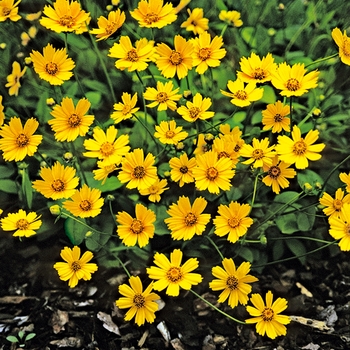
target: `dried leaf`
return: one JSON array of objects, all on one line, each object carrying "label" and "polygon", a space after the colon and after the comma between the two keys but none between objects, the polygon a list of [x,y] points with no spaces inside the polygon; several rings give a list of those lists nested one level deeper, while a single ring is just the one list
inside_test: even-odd
[{"label": "dried leaf", "polygon": [[68,312],[59,310],[56,310],[53,314],[51,320],[51,325],[55,334],[57,334],[63,330],[65,329],[64,326],[69,320]]},{"label": "dried leaf", "polygon": [[75,337],[68,337],[58,340],[54,340],[49,343],[53,345],[54,345],[60,348],[61,347],[65,347],[78,348],[82,347],[82,339]]},{"label": "dried leaf", "polygon": [[290,316],[290,319],[295,322],[314,328],[324,332],[330,332],[334,330],[326,325],[326,322],[303,317],[299,316]]},{"label": "dried leaf", "polygon": [[296,286],[300,289],[301,294],[302,294],[310,298],[314,297],[313,296],[313,294],[300,283],[298,282],[296,282]]},{"label": "dried leaf", "polygon": [[157,329],[159,330],[163,337],[166,342],[168,343],[171,339],[170,333],[164,321],[162,321],[157,325]]},{"label": "dried leaf", "polygon": [[100,311],[100,312],[97,313],[97,317],[99,320],[103,322],[103,327],[109,331],[118,335],[121,335],[118,327],[112,320],[111,316],[110,315]]}]

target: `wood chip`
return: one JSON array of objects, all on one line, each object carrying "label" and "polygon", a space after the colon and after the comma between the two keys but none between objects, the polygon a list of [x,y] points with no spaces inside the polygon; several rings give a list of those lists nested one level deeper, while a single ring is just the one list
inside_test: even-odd
[{"label": "wood chip", "polygon": [[97,317],[99,320],[103,322],[103,327],[109,331],[116,334],[120,336],[121,335],[118,327],[112,320],[111,316],[110,315],[100,311],[100,312],[97,313]]}]

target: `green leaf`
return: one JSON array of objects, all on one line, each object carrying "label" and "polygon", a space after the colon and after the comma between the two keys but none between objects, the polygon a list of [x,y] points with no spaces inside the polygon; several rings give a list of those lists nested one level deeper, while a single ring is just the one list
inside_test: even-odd
[{"label": "green leaf", "polygon": [[[65,232],[67,236],[70,240],[73,245],[80,245],[83,241],[85,237],[87,230],[87,228],[83,225],[74,219],[68,218],[65,221],[64,226]],[[85,219],[76,219],[78,220],[84,223],[85,223]]]},{"label": "green leaf", "polygon": [[97,91],[88,91],[90,92],[86,92],[85,97],[90,101],[93,106],[95,106],[99,104],[101,100],[101,93]]},{"label": "green leaf", "polygon": [[297,255],[302,264],[304,264],[306,261],[306,256],[303,254],[306,254],[306,249],[304,245],[300,240],[294,239],[289,239],[291,240],[286,240],[285,242],[288,247],[296,257]]},{"label": "green leaf", "polygon": [[0,191],[7,193],[16,194],[18,193],[17,186],[16,187],[16,182],[12,180],[6,179],[4,179],[0,181]]},{"label": "green leaf", "polygon": [[241,32],[241,35],[244,41],[248,44],[253,48],[256,48],[257,46],[257,42],[255,34],[256,31],[254,27],[244,27]]},{"label": "green leaf", "polygon": [[11,342],[14,343],[18,342],[18,341],[17,337],[13,336],[9,335],[11,336],[7,336],[6,339]]},{"label": "green leaf", "polygon": [[4,165],[0,165],[0,179],[2,179],[9,178],[14,172],[14,168],[10,165],[6,166]]},{"label": "green leaf", "polygon": [[101,244],[99,242],[100,238],[100,234],[94,231],[90,234],[87,236],[85,236],[85,242],[87,249],[91,250],[92,251],[97,251],[101,248]]},{"label": "green leaf", "polygon": [[22,192],[26,201],[28,208],[31,209],[32,207],[33,195],[33,191],[32,184],[29,177],[27,169],[23,169],[21,172],[22,176]]},{"label": "green leaf", "polygon": [[300,230],[298,228],[296,215],[293,213],[289,213],[291,214],[282,215],[278,217],[277,217],[275,221],[277,226],[283,234],[291,234]]},{"label": "green leaf", "polygon": [[262,99],[259,100],[259,102],[270,104],[275,103],[276,99],[276,95],[274,89],[270,86],[266,85],[262,87],[264,91]]},{"label": "green leaf", "polygon": [[28,334],[25,338],[25,341],[27,341],[34,338],[36,335],[36,333],[32,333]]},{"label": "green leaf", "polygon": [[309,215],[303,212],[298,212],[297,215],[297,225],[300,231],[306,232],[307,231],[311,230],[313,224],[314,223],[309,221]]}]

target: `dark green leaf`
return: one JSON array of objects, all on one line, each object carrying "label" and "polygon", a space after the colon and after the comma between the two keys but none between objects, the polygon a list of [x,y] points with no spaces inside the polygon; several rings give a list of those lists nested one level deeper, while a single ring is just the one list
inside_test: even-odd
[{"label": "dark green leaf", "polygon": [[[85,237],[86,232],[88,231],[86,227],[82,224],[76,221],[75,219],[67,218],[65,221],[64,226],[65,232],[67,236],[70,240],[73,245],[80,245],[83,241]],[[84,223],[85,223],[85,219],[76,219]]]}]

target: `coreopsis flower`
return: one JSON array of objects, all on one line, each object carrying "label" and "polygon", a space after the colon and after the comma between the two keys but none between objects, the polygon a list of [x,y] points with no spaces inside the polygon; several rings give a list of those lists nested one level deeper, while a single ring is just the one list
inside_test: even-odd
[{"label": "coreopsis flower", "polygon": [[274,150],[274,146],[269,146],[269,139],[265,137],[262,141],[255,138],[252,139],[252,145],[244,144],[240,150],[240,155],[243,157],[250,158],[245,161],[241,162],[244,164],[251,164],[255,168],[266,166],[272,166],[272,160],[276,154]]},{"label": "coreopsis flower", "polygon": [[37,51],[33,50],[30,54],[35,72],[39,75],[39,78],[49,82],[52,85],[62,85],[65,81],[70,79],[73,75],[72,70],[75,66],[74,62],[70,57],[69,59],[65,48],[57,50],[50,44],[43,48],[43,55]]},{"label": "coreopsis flower", "polygon": [[103,161],[103,166],[114,164],[118,164],[122,161],[122,157],[126,155],[130,151],[130,146],[128,146],[129,140],[129,135],[122,135],[117,138],[118,130],[112,125],[107,128],[106,133],[99,127],[95,127],[93,130],[93,139],[89,139],[85,140],[83,145],[87,151],[82,154],[86,157],[97,158]]},{"label": "coreopsis flower", "polygon": [[121,183],[127,183],[126,187],[130,189],[136,188],[139,190],[147,189],[155,183],[158,178],[157,173],[157,169],[154,165],[155,161],[155,158],[153,154],[149,153],[144,158],[144,153],[143,149],[137,148],[131,152],[126,154],[122,162],[122,168],[119,174],[118,173],[118,178]]},{"label": "coreopsis flower", "polygon": [[189,159],[187,154],[183,152],[178,158],[174,157],[169,160],[169,164],[171,169],[170,174],[172,180],[179,183],[180,188],[185,184],[194,182],[193,170],[196,166],[196,158],[191,158]]},{"label": "coreopsis flower", "polygon": [[27,214],[25,210],[19,209],[18,213],[10,213],[5,217],[1,219],[1,226],[2,230],[7,231],[15,231],[13,236],[22,237],[29,237],[36,234],[36,230],[40,228],[42,224],[42,220],[39,220],[42,215],[38,215],[34,212],[30,212]]},{"label": "coreopsis flower", "polygon": [[176,204],[172,204],[166,212],[171,216],[164,220],[168,227],[171,232],[171,235],[174,240],[188,240],[192,239],[194,235],[202,235],[207,225],[210,220],[210,214],[205,214],[202,212],[206,209],[207,201],[203,197],[199,197],[194,200],[193,205],[191,205],[189,198],[185,196],[181,196]]},{"label": "coreopsis flower", "polygon": [[332,37],[335,42],[339,48],[339,57],[341,61],[345,64],[350,65],[350,39],[347,35],[345,30],[344,29],[344,35],[339,28],[334,28],[332,31]]},{"label": "coreopsis flower", "polygon": [[211,148],[209,144],[206,140],[204,134],[199,134],[196,140],[194,140],[194,145],[195,143],[196,147],[193,153],[194,153],[195,156],[204,154],[204,153],[208,152]]},{"label": "coreopsis flower", "polygon": [[131,98],[131,94],[127,93],[128,92],[123,92],[122,97],[122,102],[116,103],[113,105],[115,111],[111,114],[111,118],[113,119],[115,124],[127,119],[130,119],[133,115],[135,113],[139,110],[139,107],[135,107],[137,102],[137,93],[135,93]]},{"label": "coreopsis flower", "polygon": [[3,151],[3,159],[6,161],[10,161],[15,160],[16,162],[23,160],[27,156],[33,156],[36,151],[38,146],[41,142],[44,136],[40,135],[34,135],[39,125],[38,121],[34,118],[28,119],[23,126],[20,118],[16,117],[12,117],[10,120],[8,125],[3,125],[0,130],[0,150]]},{"label": "coreopsis flower", "polygon": [[95,28],[90,31],[90,33],[96,35],[96,41],[105,40],[107,39],[113,34],[122,26],[125,21],[126,17],[124,12],[119,9],[115,10],[117,11],[110,11],[108,14],[108,18],[104,17],[105,16],[100,16],[97,21],[98,28]]},{"label": "coreopsis flower", "polygon": [[19,88],[21,87],[20,78],[25,74],[27,67],[24,67],[22,71],[21,72],[21,67],[19,63],[15,60],[12,65],[12,70],[11,74],[7,76],[7,82],[5,86],[9,88],[9,95],[11,96],[13,95],[18,96]]},{"label": "coreopsis flower", "polygon": [[279,159],[289,164],[295,164],[297,169],[303,169],[307,168],[309,164],[308,160],[315,161],[321,158],[320,152],[324,149],[325,145],[324,143],[314,144],[318,138],[319,132],[318,130],[310,130],[304,138],[301,137],[301,132],[298,126],[294,125],[292,132],[291,131],[292,139],[285,135],[278,135],[278,145],[275,146]]},{"label": "coreopsis flower", "polygon": [[212,145],[212,150],[218,154],[218,159],[223,158],[228,158],[232,160],[232,162],[233,168],[238,162],[239,153],[235,151],[236,143],[232,137],[226,135],[219,138],[215,138]]},{"label": "coreopsis flower", "polygon": [[162,75],[167,78],[173,78],[176,74],[179,79],[186,77],[188,73],[188,70],[192,69],[193,63],[193,58],[192,58],[194,49],[193,45],[190,41],[186,41],[182,36],[176,35],[174,39],[174,49],[172,49],[167,45],[165,43],[161,43],[157,45],[156,51],[159,56],[156,61],[156,64]]},{"label": "coreopsis flower", "polygon": [[178,296],[181,288],[186,290],[190,290],[192,286],[199,284],[202,280],[202,276],[197,273],[191,273],[199,266],[197,258],[190,258],[182,265],[183,252],[179,249],[175,249],[170,254],[170,260],[163,254],[159,253],[155,253],[154,258],[154,262],[156,266],[152,266],[146,269],[149,278],[156,280],[153,285],[153,289],[159,291],[166,289],[166,294],[170,296]]},{"label": "coreopsis flower", "polygon": [[233,308],[239,304],[246,305],[248,301],[248,294],[250,294],[252,289],[250,283],[258,281],[258,278],[248,274],[251,266],[250,262],[243,262],[237,269],[233,259],[224,258],[222,262],[223,268],[220,266],[216,266],[212,268],[212,275],[217,278],[213,280],[209,283],[209,287],[214,291],[218,291],[223,290],[219,296],[218,301],[220,303],[224,303],[228,298],[228,304]]},{"label": "coreopsis flower", "polygon": [[148,209],[143,205],[138,203],[135,207],[135,219],[125,211],[119,212],[116,216],[116,220],[118,224],[117,229],[117,233],[123,244],[127,246],[135,246],[137,243],[141,249],[149,243],[149,239],[153,238],[155,229],[154,223],[156,219],[156,215],[152,210]]},{"label": "coreopsis flower", "polygon": [[72,167],[68,166],[66,167],[57,161],[51,168],[41,167],[39,175],[44,180],[36,180],[32,183],[32,187],[46,197],[55,200],[65,198],[70,198],[75,192],[79,182],[79,178],[75,176],[77,171]]},{"label": "coreopsis flower", "polygon": [[0,22],[3,22],[8,19],[14,22],[18,21],[21,17],[18,13],[18,6],[21,1],[22,0],[18,0],[15,4],[14,0],[1,0],[0,3]]},{"label": "coreopsis flower", "polygon": [[208,19],[203,17],[204,13],[203,8],[194,8],[193,10],[187,9],[189,16],[187,20],[181,24],[181,28],[186,28],[186,31],[192,31],[195,35],[200,34],[209,29],[208,25],[209,21]]},{"label": "coreopsis flower", "polygon": [[249,324],[256,323],[256,330],[258,334],[262,335],[266,334],[269,338],[274,339],[278,336],[286,335],[287,330],[285,325],[290,323],[290,317],[285,315],[280,315],[287,307],[287,300],[283,298],[277,298],[273,303],[273,295],[271,291],[268,291],[265,298],[266,304],[262,298],[261,295],[256,293],[251,296],[250,300],[253,306],[247,306],[246,309],[247,311],[253,318],[246,319],[245,322]]},{"label": "coreopsis flower", "polygon": [[81,9],[81,5],[78,1],[60,0],[56,0],[52,7],[48,5],[45,6],[43,10],[43,14],[48,17],[42,17],[40,20],[40,24],[49,29],[58,33],[65,32],[74,32],[77,34],[79,34],[86,30],[86,23],[89,23],[91,19],[90,14]]},{"label": "coreopsis flower", "polygon": [[[225,125],[220,125],[220,131],[219,138],[220,138],[232,145],[232,149],[233,153],[230,152],[231,156],[231,160],[233,158],[234,163],[237,161],[234,159],[239,157],[241,148],[242,148],[245,143],[245,141],[241,138],[242,132],[239,128],[238,126],[234,127],[231,131],[230,126],[227,124],[223,124]],[[215,139],[214,142],[215,144]]]},{"label": "coreopsis flower", "polygon": [[174,89],[173,82],[171,81],[164,83],[157,81],[157,88],[147,87],[143,95],[145,99],[151,101],[155,101],[146,105],[151,108],[158,106],[157,111],[163,111],[169,109],[175,111],[177,108],[176,102],[179,101],[182,95],[178,93],[179,87]]},{"label": "coreopsis flower", "polygon": [[265,83],[263,82],[271,81],[272,77],[272,73],[276,71],[277,67],[276,63],[274,63],[274,59],[271,53],[268,53],[266,57],[261,58],[253,52],[250,57],[246,58],[247,57],[242,57],[240,61],[240,69],[242,70],[237,72],[237,78],[241,80],[246,83],[254,81],[256,83]]},{"label": "coreopsis flower", "polygon": [[25,19],[29,21],[34,21],[40,18],[40,17],[42,13],[42,11],[37,11],[39,12],[26,14]]},{"label": "coreopsis flower", "polygon": [[159,29],[170,24],[176,20],[177,16],[172,4],[167,2],[164,6],[164,0],[141,0],[138,4],[138,8],[130,12],[131,16],[138,21],[140,27],[155,28]]},{"label": "coreopsis flower", "polygon": [[110,48],[108,56],[119,59],[115,63],[115,67],[121,70],[125,70],[126,68],[129,72],[136,71],[141,71],[145,70],[148,66],[148,62],[153,61],[155,52],[154,41],[143,38],[137,40],[135,44],[135,49],[132,45],[130,38],[127,36],[121,36],[119,42],[120,43],[114,43],[114,45]]},{"label": "coreopsis flower", "polygon": [[334,216],[329,218],[329,224],[330,226],[329,233],[334,239],[339,240],[338,244],[340,248],[340,250],[345,251],[350,251],[350,233],[349,235],[350,229],[350,203],[344,203],[342,213],[343,214],[341,218]]},{"label": "coreopsis flower", "polygon": [[223,44],[223,40],[221,36],[215,36],[211,41],[211,37],[209,33],[205,31],[195,38],[191,40],[194,48],[193,57],[193,67],[196,67],[196,72],[199,74],[203,74],[210,67],[217,67],[221,64],[220,60],[226,55],[226,49],[222,48]]},{"label": "coreopsis flower", "polygon": [[239,107],[244,107],[249,106],[252,102],[257,101],[262,98],[264,92],[262,88],[256,88],[256,82],[249,82],[246,86],[242,80],[238,79],[234,81],[229,80],[227,84],[227,88],[231,91],[227,92],[221,89],[220,90],[223,95],[227,96],[232,98],[230,102],[235,105]]},{"label": "coreopsis flower", "polygon": [[143,289],[142,282],[138,276],[131,276],[129,279],[130,286],[123,284],[118,287],[119,293],[124,296],[119,298],[116,302],[116,306],[121,309],[130,308],[126,313],[124,319],[125,321],[129,321],[135,316],[135,323],[139,326],[143,325],[146,321],[150,323],[153,323],[155,319],[155,313],[158,309],[158,305],[155,301],[160,299],[159,295],[153,292],[152,293],[153,285],[153,281],[144,291]]},{"label": "coreopsis flower", "polygon": [[189,122],[194,122],[198,119],[204,120],[210,118],[214,116],[215,112],[208,111],[212,103],[210,97],[203,98],[200,93],[196,93],[196,94],[193,98],[193,102],[189,101],[186,102],[186,107],[182,106],[177,109],[177,113],[181,115],[183,119]]},{"label": "coreopsis flower", "polygon": [[73,99],[68,97],[62,99],[61,105],[54,106],[50,114],[55,118],[48,121],[48,122],[55,134],[55,139],[61,142],[66,141],[70,142],[75,140],[79,136],[85,136],[89,130],[90,125],[94,122],[94,115],[86,115],[91,105],[91,104],[88,100],[84,98],[80,99],[75,108],[74,104]]},{"label": "coreopsis flower", "polygon": [[3,111],[4,111],[4,107],[2,103],[3,97],[4,96],[0,95],[0,126],[2,126],[4,122],[5,118],[5,115]]},{"label": "coreopsis flower", "polygon": [[279,64],[276,70],[272,75],[271,84],[277,89],[281,90],[280,93],[283,96],[289,97],[294,96],[301,96],[306,93],[311,89],[317,87],[318,83],[318,79],[319,71],[312,71],[307,74],[303,64],[297,63],[292,66],[289,65],[285,62]]},{"label": "coreopsis flower", "polygon": [[167,186],[167,180],[165,179],[161,179],[161,180],[158,178],[155,183],[148,188],[139,191],[141,195],[146,196],[148,195],[148,200],[152,202],[159,202],[161,199],[161,194],[165,192],[165,191],[169,189],[170,188],[165,186]]},{"label": "coreopsis flower", "polygon": [[285,117],[290,114],[290,106],[284,104],[280,101],[278,101],[273,104],[268,104],[265,110],[262,111],[262,124],[264,125],[263,130],[268,130],[272,128],[272,133],[278,133],[285,129],[286,132],[290,132],[290,118]]},{"label": "coreopsis flower", "polygon": [[221,10],[219,14],[219,19],[224,22],[235,27],[240,27],[243,25],[243,21],[241,19],[241,14],[237,11],[231,11]]},{"label": "coreopsis flower", "polygon": [[250,204],[240,204],[237,202],[230,202],[229,206],[221,204],[218,208],[218,213],[219,215],[214,218],[213,222],[215,226],[214,234],[222,237],[228,234],[227,238],[229,242],[233,243],[237,242],[239,238],[246,234],[249,227],[253,224],[253,220],[248,216],[251,209]]},{"label": "coreopsis flower", "polygon": [[68,281],[68,286],[73,289],[78,283],[79,280],[82,279],[86,281],[91,279],[91,274],[97,271],[98,267],[95,263],[89,263],[90,260],[92,260],[93,256],[92,252],[86,251],[80,258],[81,252],[79,246],[74,246],[71,250],[68,246],[61,250],[60,257],[66,262],[56,262],[53,266],[57,271],[60,279],[64,281]]},{"label": "coreopsis flower", "polygon": [[335,193],[335,197],[333,198],[326,192],[324,192],[322,196],[319,200],[320,204],[325,207],[323,210],[324,214],[328,216],[331,218],[335,217],[340,219],[345,220],[345,218],[343,214],[343,208],[344,204],[348,203],[349,205],[350,201],[350,194],[345,195],[344,191],[340,188],[339,187]]},{"label": "coreopsis flower", "polygon": [[340,181],[341,181],[346,184],[346,190],[349,194],[350,192],[350,173],[348,174],[344,173],[340,173],[339,175]]},{"label": "coreopsis flower", "polygon": [[173,120],[169,120],[171,121],[161,121],[159,127],[157,124],[155,127],[156,132],[154,134],[155,137],[158,138],[161,143],[166,144],[170,144],[175,145],[179,142],[185,139],[188,135],[187,131],[182,131],[183,127],[181,126],[177,126],[175,121]]},{"label": "coreopsis flower", "polygon": [[114,172],[117,168],[116,164],[104,165],[102,160],[97,162],[98,169],[93,170],[94,178],[94,179],[98,181],[102,181],[102,185],[105,183],[109,175]]}]

